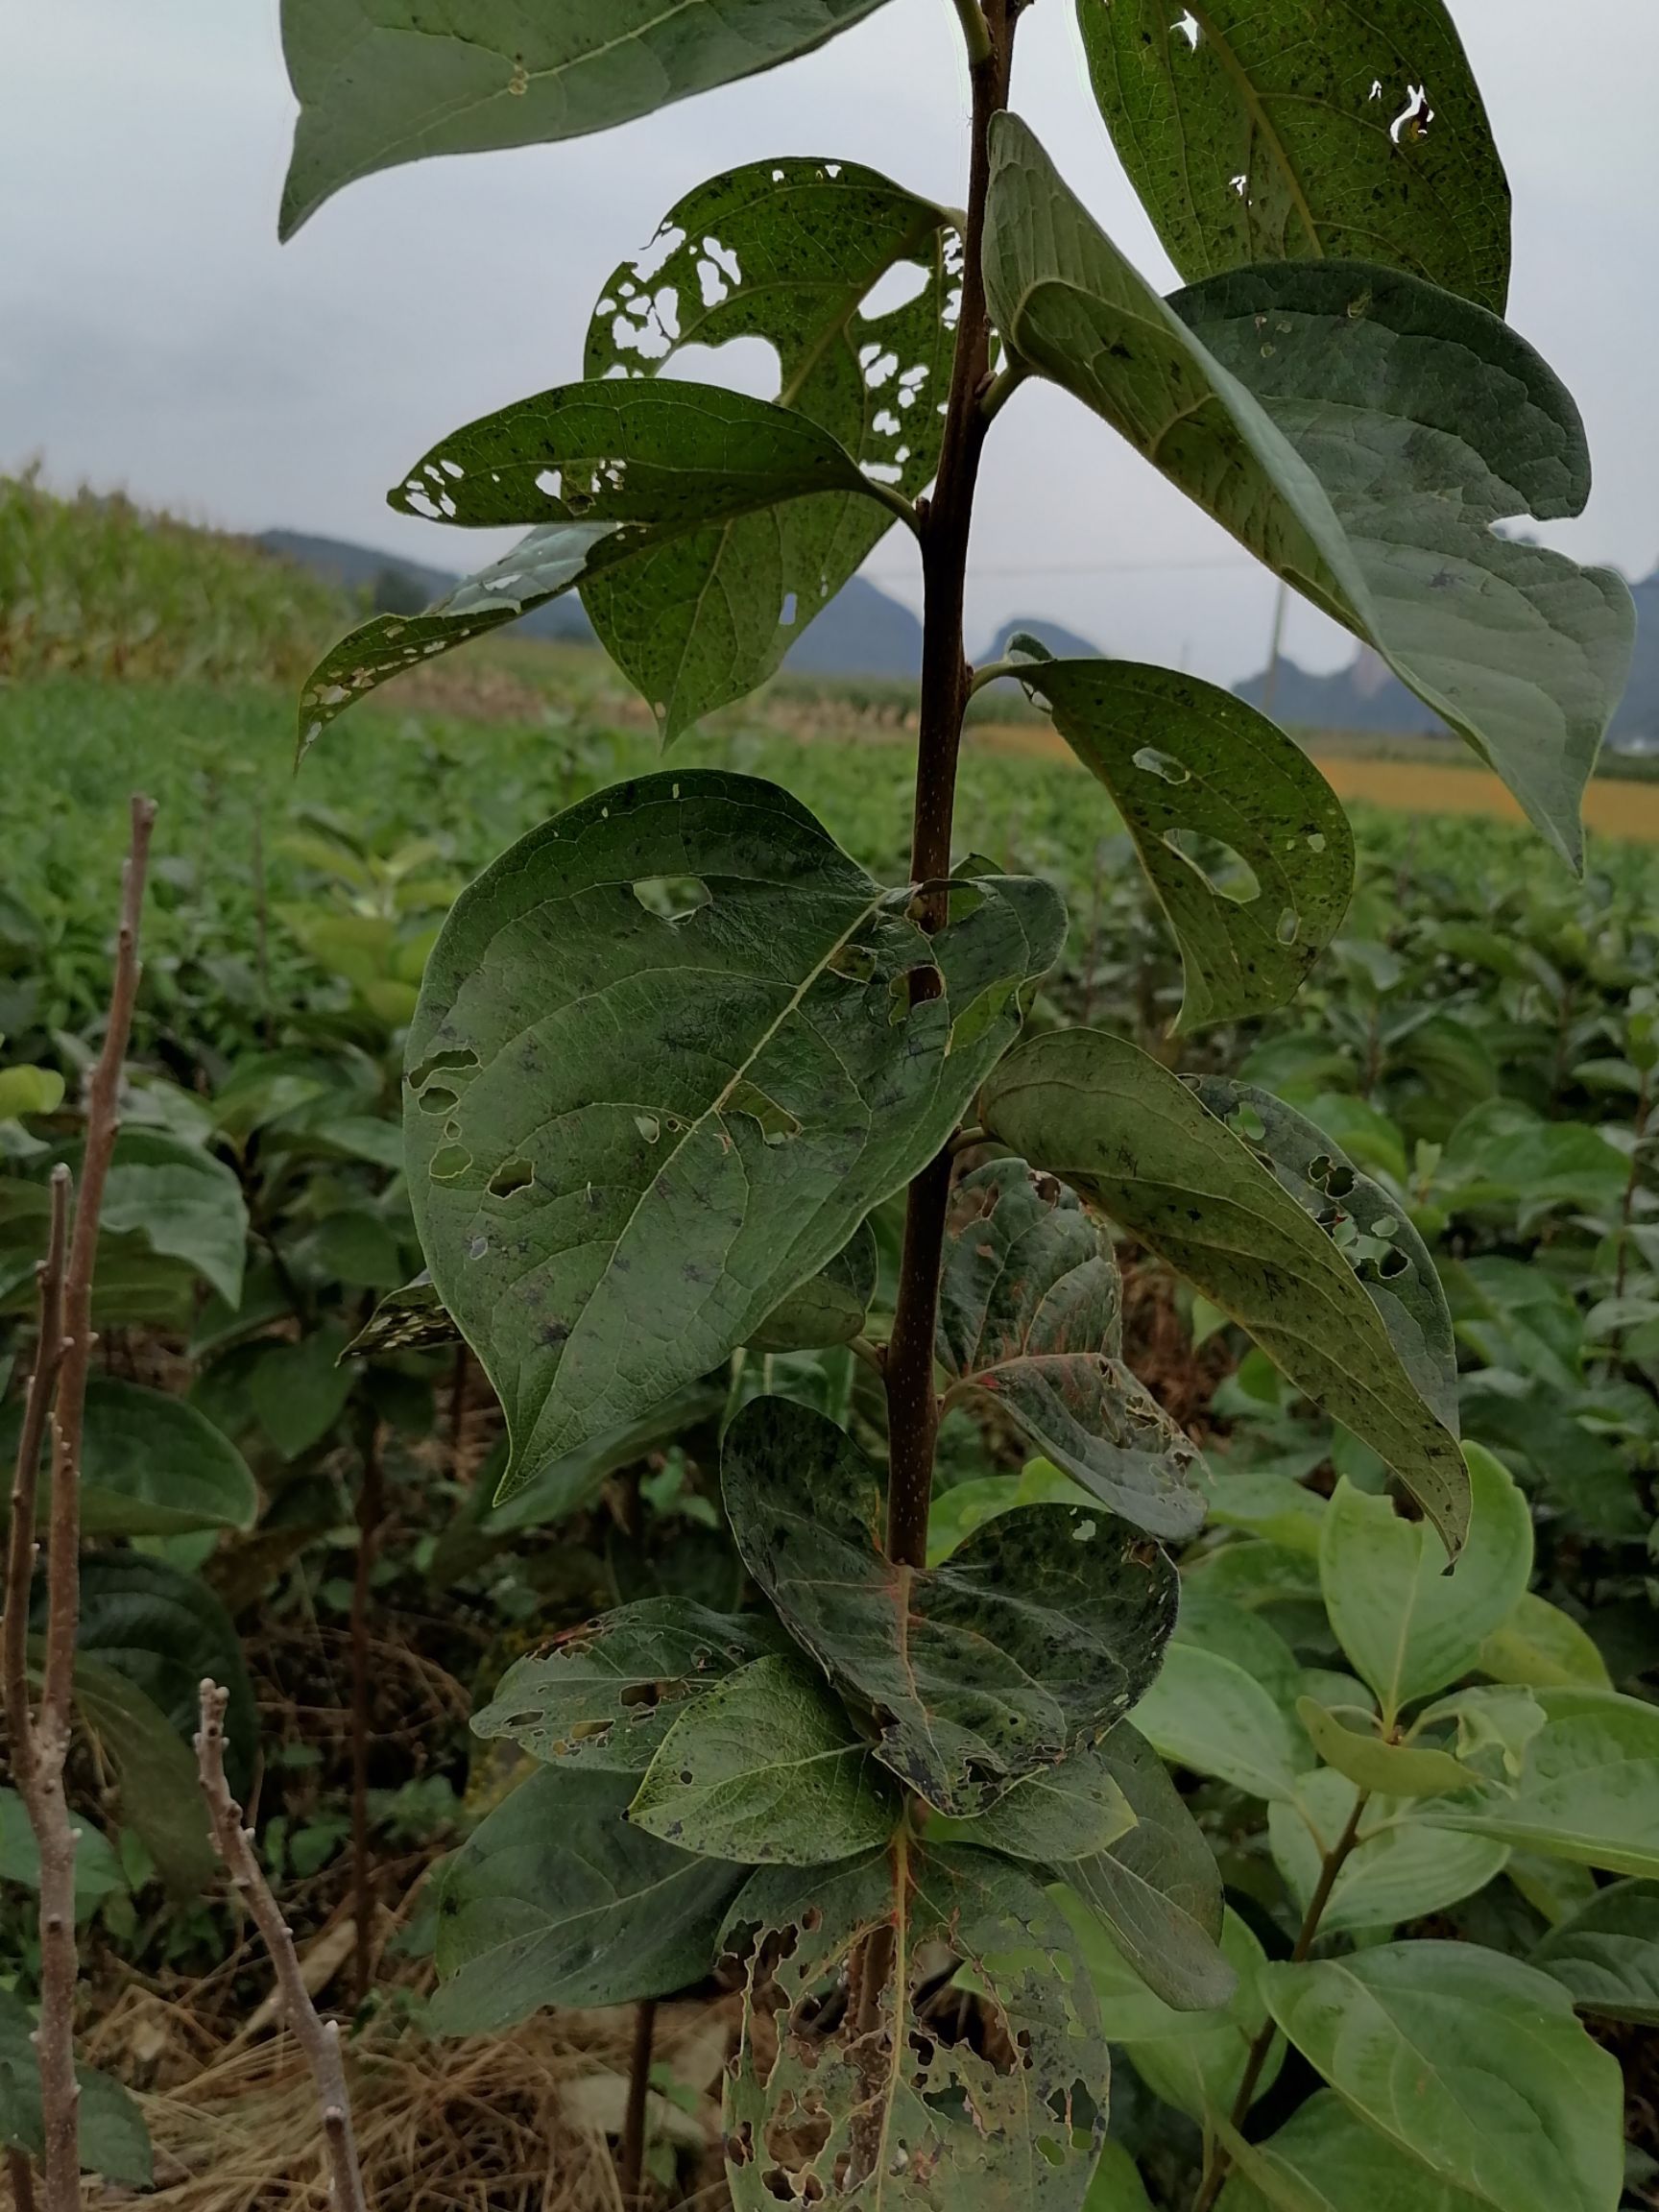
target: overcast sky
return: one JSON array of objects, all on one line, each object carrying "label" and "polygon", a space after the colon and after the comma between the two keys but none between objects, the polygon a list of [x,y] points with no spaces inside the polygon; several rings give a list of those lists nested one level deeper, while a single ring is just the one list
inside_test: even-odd
[{"label": "overcast sky", "polygon": [[[118,487],[193,518],[249,531],[278,525],[353,539],[455,568],[509,541],[436,528],[391,514],[383,493],[434,439],[473,416],[578,373],[581,336],[600,285],[682,193],[720,167],[782,154],[857,158],[949,204],[963,198],[966,86],[950,0],[897,0],[811,58],[594,138],[404,167],[350,186],[282,249],[275,226],[294,114],[271,0],[0,0],[0,469],[40,454],[55,486]],[[1585,518],[1544,533],[1566,551],[1645,575],[1659,557],[1659,455],[1652,366],[1659,357],[1659,3],[1645,0],[1453,0],[1516,191],[1516,265],[1509,317],[1567,378],[1588,421],[1599,484]],[[1051,615],[1115,650],[1231,680],[1261,664],[1270,621],[1272,582],[1104,427],[1052,389],[1033,383],[1015,397],[990,447],[975,537],[970,643],[1012,613]],[[1161,287],[1175,279],[1120,170],[1087,89],[1070,0],[1039,0],[1022,30],[1016,100],[1098,218]],[[1287,642],[1304,663],[1325,667],[1352,657],[1351,641],[1298,609]],[[868,572],[915,604],[912,550],[897,532],[875,553]]]}]

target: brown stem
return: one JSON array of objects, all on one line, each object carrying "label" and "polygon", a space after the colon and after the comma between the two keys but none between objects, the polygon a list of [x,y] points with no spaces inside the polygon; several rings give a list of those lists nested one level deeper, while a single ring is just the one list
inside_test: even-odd
[{"label": "brown stem", "polygon": [[292,1936],[252,1851],[252,1833],[242,1826],[242,1811],[231,1795],[224,1769],[224,1717],[228,1698],[226,1691],[204,1678],[200,1687],[200,1730],[195,1739],[200,1781],[216,1849],[230,1877],[232,1888],[246,1901],[275,1968],[282,2008],[313,2079],[321,2111],[328,2162],[332,2212],[367,2212],[336,2023],[323,2024],[306,1989]]},{"label": "brown stem", "polygon": [[[979,401],[990,372],[990,335],[982,266],[992,117],[1007,105],[1014,33],[1022,0],[986,0],[984,14],[988,50],[971,59],[972,149],[960,315],[937,477],[921,520],[925,617],[911,874],[914,884],[938,886],[950,872],[955,787],[962,724],[972,679],[964,649],[965,589],[974,492],[987,421]],[[924,1565],[939,1410],[934,1382],[934,1336],[950,1167],[948,1148],[917,1176],[909,1190],[900,1284],[886,1366],[890,1453],[887,1550],[895,1563]],[[936,887],[920,900],[921,926],[934,931],[947,920],[947,896]],[[912,1002],[938,995],[942,983],[936,969],[921,969],[912,977]]]},{"label": "brown stem", "polygon": [[35,2212],[36,2200],[32,2167],[27,2154],[20,2150],[12,2148],[7,2151],[7,2172],[12,2198],[14,2212]]},{"label": "brown stem", "polygon": [[360,2008],[369,1995],[373,1968],[375,1900],[368,1817],[368,1767],[370,1729],[370,1672],[369,1620],[373,1573],[384,1511],[384,1479],[378,1421],[368,1414],[364,1431],[363,1468],[357,1509],[358,1543],[350,1615],[352,1801],[352,1880],[355,1933],[353,1978],[354,2004]]},{"label": "brown stem", "polygon": [[51,1182],[51,1216],[46,1256],[36,1267],[38,1329],[35,1369],[27,1390],[12,1485],[6,1573],[3,1634],[3,1694],[12,1766],[20,1789],[27,1797],[36,1767],[35,1726],[27,1676],[27,1640],[34,1565],[39,1549],[36,1538],[39,1464],[62,1353],[62,1321],[70,1184],[68,1168],[59,1166]]},{"label": "brown stem", "polygon": [[619,2186],[625,2212],[634,2212],[643,2200],[644,2163],[649,2079],[652,2062],[657,2004],[647,1999],[637,2006],[627,2101],[619,2154]]},{"label": "brown stem", "polygon": [[[1360,1791],[1343,1831],[1324,1861],[1291,1954],[1292,1963],[1303,1963],[1310,1952],[1338,1876],[1358,1842],[1359,1826],[1370,1793]],[[1253,2041],[1230,2116],[1230,2126],[1236,2133],[1242,2130],[1277,2031],[1276,2024],[1270,2017]],[[1233,2163],[1226,2150],[1218,2146],[1205,2172],[1191,2212],[1210,2212]]]}]

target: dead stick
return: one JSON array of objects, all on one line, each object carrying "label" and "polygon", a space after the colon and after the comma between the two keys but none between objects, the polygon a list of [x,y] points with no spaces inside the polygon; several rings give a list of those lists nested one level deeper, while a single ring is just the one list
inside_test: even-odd
[{"label": "dead stick", "polygon": [[350,1613],[351,1712],[351,1834],[354,1931],[353,2002],[360,2009],[370,1993],[373,1957],[375,1896],[368,1815],[368,1776],[370,1727],[370,1648],[369,1626],[373,1576],[384,1509],[384,1480],[379,1423],[372,1413],[365,1416],[362,1449],[363,1466],[357,1508],[358,1541]]},{"label": "dead stick", "polygon": [[39,1548],[36,1538],[39,1464],[62,1352],[63,1282],[66,1260],[70,1177],[66,1166],[55,1168],[51,1184],[51,1216],[47,1253],[36,1268],[38,1331],[35,1368],[28,1385],[11,1498],[11,1516],[6,1569],[3,1652],[4,1703],[13,1768],[20,1790],[28,1793],[36,1762],[35,1726],[27,1676],[28,1627],[34,1568]]},{"label": "dead stick", "polygon": [[243,1827],[241,1808],[231,1795],[224,1768],[224,1717],[229,1694],[206,1678],[200,1685],[200,1730],[195,1739],[200,1780],[216,1848],[230,1877],[232,1887],[248,1906],[275,1969],[281,2006],[313,2079],[321,2112],[328,2161],[330,2200],[335,2212],[368,2212],[358,2159],[336,2022],[323,2023],[306,1989],[293,1937],[254,1855],[252,1831]]},{"label": "dead stick", "polygon": [[643,2197],[647,2105],[657,2008],[655,2002],[647,1999],[637,2006],[635,2035],[620,2152],[619,2188],[627,2212],[637,2212]]},{"label": "dead stick", "polygon": [[35,2212],[35,2197],[33,2172],[27,2154],[12,2147],[7,2151],[7,2171],[13,2200],[13,2212]]}]

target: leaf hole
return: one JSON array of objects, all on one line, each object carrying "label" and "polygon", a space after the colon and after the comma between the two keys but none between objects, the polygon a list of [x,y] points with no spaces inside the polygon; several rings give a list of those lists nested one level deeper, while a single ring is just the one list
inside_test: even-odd
[{"label": "leaf hole", "polygon": [[1162,842],[1202,878],[1214,896],[1237,904],[1249,904],[1261,896],[1261,884],[1249,863],[1233,848],[1216,839],[1206,837],[1189,829],[1179,828],[1164,831]]},{"label": "leaf hole", "polygon": [[514,1157],[500,1165],[491,1176],[486,1187],[490,1195],[499,1199],[508,1199],[533,1186],[535,1178],[534,1164],[521,1157]]},{"label": "leaf hole", "polygon": [[438,1051],[428,1057],[410,1071],[408,1079],[412,1087],[419,1092],[436,1072],[475,1070],[480,1065],[478,1053],[469,1048],[456,1048]]},{"label": "leaf hole", "polygon": [[438,1182],[451,1182],[459,1179],[469,1171],[472,1164],[472,1156],[465,1146],[450,1143],[442,1146],[434,1156],[429,1170],[431,1179]]},{"label": "leaf hole", "polygon": [[712,902],[712,896],[704,880],[694,877],[659,877],[637,879],[632,884],[633,895],[642,909],[657,918],[671,922],[681,922],[702,907]]},{"label": "leaf hole", "polygon": [[1276,930],[1277,941],[1283,946],[1289,947],[1295,945],[1300,929],[1300,917],[1295,909],[1286,907],[1281,914]]},{"label": "leaf hole", "polygon": [[859,320],[873,322],[896,312],[920,297],[929,281],[929,271],[917,262],[900,261],[888,268],[864,296],[858,307]]},{"label": "leaf hole", "polygon": [[1178,786],[1190,781],[1191,772],[1187,765],[1172,756],[1153,747],[1147,746],[1140,749],[1133,755],[1133,764],[1142,771],[1155,776],[1169,784]]}]

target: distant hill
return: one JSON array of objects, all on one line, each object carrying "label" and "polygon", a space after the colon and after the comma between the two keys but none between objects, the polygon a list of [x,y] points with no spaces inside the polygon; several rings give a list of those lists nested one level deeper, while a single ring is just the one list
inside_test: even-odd
[{"label": "distant hill", "polygon": [[1101,658],[1101,647],[1063,626],[1044,618],[1019,616],[1005,622],[981,658],[981,664],[1006,659],[1010,640],[1022,632],[1033,637],[1058,658]]},{"label": "distant hill", "polygon": [[923,627],[915,613],[864,578],[855,575],[817,616],[785,657],[784,668],[799,674],[920,678],[922,660]]}]

